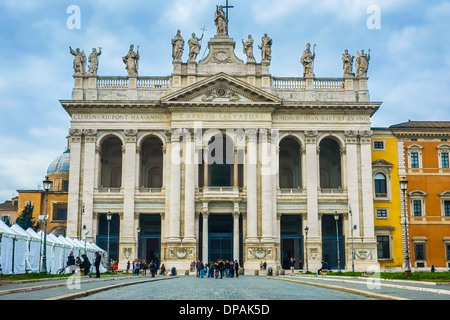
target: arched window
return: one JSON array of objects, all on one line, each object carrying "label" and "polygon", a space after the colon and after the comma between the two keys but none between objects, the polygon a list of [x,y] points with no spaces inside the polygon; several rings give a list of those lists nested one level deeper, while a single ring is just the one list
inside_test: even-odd
[{"label": "arched window", "polygon": [[107,188],[120,188],[122,183],[122,143],[120,139],[116,137],[110,137],[103,142],[101,148],[101,173],[100,186]]},{"label": "arched window", "polygon": [[141,187],[146,188],[161,188],[163,185],[163,145],[162,141],[158,138],[154,137],[149,137],[142,142],[141,149],[141,158],[140,177],[140,181]]},{"label": "arched window", "polygon": [[338,189],[342,188],[341,169],[341,157],[340,146],[335,140],[330,138],[326,138],[320,142],[320,187],[323,189]]},{"label": "arched window", "polygon": [[375,182],[375,194],[377,198],[380,197],[387,197],[387,184],[386,177],[385,175],[381,173],[377,173],[374,178]]},{"label": "arched window", "polygon": [[279,155],[279,184],[280,188],[301,188],[301,167],[300,144],[294,139],[289,137],[282,140],[279,147],[280,150]]}]

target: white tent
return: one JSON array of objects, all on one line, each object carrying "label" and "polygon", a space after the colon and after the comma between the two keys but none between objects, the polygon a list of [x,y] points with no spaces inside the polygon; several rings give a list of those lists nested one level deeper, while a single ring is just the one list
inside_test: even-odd
[{"label": "white tent", "polygon": [[[22,273],[22,271],[28,272],[32,271],[39,271],[39,263],[40,239],[31,235],[31,234],[27,232],[21,227],[17,224],[15,224],[10,228],[15,231],[19,234],[26,238],[26,246],[24,252],[23,249],[18,247],[19,243],[23,247],[22,241],[17,241],[15,248],[18,249],[18,254],[15,254],[14,262],[21,265],[20,269],[14,269],[15,273]],[[30,256],[34,259],[33,264],[34,270],[31,266]],[[26,263],[25,264],[25,270],[22,270],[22,262]],[[31,250],[36,251],[32,253]]]},{"label": "white tent", "polygon": [[29,258],[28,256],[31,272],[39,272],[40,270],[40,261],[42,253],[42,241],[40,237],[32,228],[29,228],[25,231],[30,235],[29,252]]},{"label": "white tent", "polygon": [[[55,267],[53,262],[55,254],[55,247],[57,244],[52,238],[47,235],[46,240],[46,267],[47,273],[57,274],[55,273],[59,270],[58,269],[54,270]],[[40,230],[38,233],[42,240],[43,246],[44,247],[44,235],[45,237],[43,230]],[[43,261],[41,264],[41,270],[43,269],[42,266]],[[44,254],[42,252],[42,259]],[[43,248],[42,248],[43,251],[45,249]]]},{"label": "white tent", "polygon": [[2,274],[12,274],[13,270],[13,247],[15,232],[8,227],[4,222],[0,220],[0,262],[2,269]]},{"label": "white tent", "polygon": [[66,267],[68,252],[70,253],[70,247],[64,243],[55,235],[51,233],[47,235],[47,242],[49,238],[55,243],[52,261],[52,264],[51,269],[53,274],[59,272],[57,271],[63,268]]}]

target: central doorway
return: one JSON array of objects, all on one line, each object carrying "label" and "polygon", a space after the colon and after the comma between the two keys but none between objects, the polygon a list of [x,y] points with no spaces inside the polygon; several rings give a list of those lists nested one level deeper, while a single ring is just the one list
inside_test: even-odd
[{"label": "central doorway", "polygon": [[159,214],[140,214],[140,232],[138,242],[138,258],[145,260],[149,263],[153,260],[160,264],[161,238],[161,218]]},{"label": "central doorway", "polygon": [[230,214],[218,214],[216,215],[210,215],[208,220],[209,220],[208,230],[209,230],[208,243],[209,253],[208,251],[209,260],[216,261],[217,259],[228,260],[233,260],[233,216]]},{"label": "central doorway", "polygon": [[281,220],[281,243],[282,261],[281,261],[283,269],[289,269],[289,263],[291,256],[296,260],[295,269],[303,269],[303,246],[302,223],[302,215],[282,215]]}]

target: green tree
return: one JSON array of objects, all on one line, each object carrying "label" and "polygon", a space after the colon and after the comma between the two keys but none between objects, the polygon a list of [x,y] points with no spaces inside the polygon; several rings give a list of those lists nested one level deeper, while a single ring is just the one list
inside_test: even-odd
[{"label": "green tree", "polygon": [[31,203],[27,203],[27,204],[19,216],[16,220],[16,222],[19,226],[25,230],[31,227],[33,230],[37,231],[38,227],[38,222],[37,224],[34,220],[33,213],[34,207]]}]

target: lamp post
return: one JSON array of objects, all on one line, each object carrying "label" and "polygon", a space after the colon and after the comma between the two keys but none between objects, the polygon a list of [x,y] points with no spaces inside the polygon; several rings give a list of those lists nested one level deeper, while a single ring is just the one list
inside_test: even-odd
[{"label": "lamp post", "polygon": [[137,241],[137,259],[139,259],[139,241],[141,229],[140,227],[137,227],[137,232],[138,236]]},{"label": "lamp post", "polygon": [[108,225],[107,242],[107,247],[108,269],[109,271],[111,267],[110,264],[110,224],[112,216],[111,212],[108,212],[107,216]]},{"label": "lamp post", "polygon": [[353,225],[353,219],[351,207],[349,204],[349,213],[351,220],[351,246],[352,268],[352,272],[355,272],[354,263],[355,255],[354,255],[353,238],[353,232],[356,226]]},{"label": "lamp post", "polygon": [[336,210],[334,217],[336,225],[336,231],[337,249],[337,257],[338,269],[338,273],[341,273],[340,262],[340,256],[339,241],[338,226],[338,222],[340,217],[337,213],[337,211]]},{"label": "lamp post", "polygon": [[305,234],[305,256],[306,270],[307,274],[309,272],[308,265],[308,258],[307,237],[309,229],[307,226],[304,228]]},{"label": "lamp post", "polygon": [[409,252],[409,245],[408,232],[406,202],[406,192],[408,185],[408,181],[404,177],[400,182],[400,189],[402,190],[403,194],[403,205],[404,221],[405,241],[405,250],[406,248],[405,257],[405,274],[407,275],[411,275],[410,259]]},{"label": "lamp post", "polygon": [[47,223],[48,217],[47,213],[48,201],[48,193],[51,188],[52,188],[52,184],[53,182],[48,179],[48,177],[46,177],[46,178],[43,182],[43,187],[45,191],[45,205],[44,226],[44,243],[42,263],[42,273],[47,273],[47,262],[46,264],[47,258],[47,252],[46,248],[47,236]]}]

